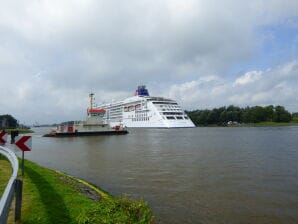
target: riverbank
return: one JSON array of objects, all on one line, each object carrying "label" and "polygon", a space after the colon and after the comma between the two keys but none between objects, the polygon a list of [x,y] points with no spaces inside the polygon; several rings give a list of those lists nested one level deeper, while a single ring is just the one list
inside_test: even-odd
[{"label": "riverbank", "polygon": [[[92,185],[60,172],[48,169],[26,160],[25,163],[25,176],[20,178],[23,180],[23,194],[22,215],[21,224],[32,224],[36,223],[41,224],[63,223],[67,224],[76,223],[80,224],[95,223],[153,223],[153,217],[150,209],[144,201],[133,201],[126,197],[115,198],[107,193]],[[9,164],[5,164],[4,159],[1,157],[1,174],[9,168]],[[0,175],[0,184],[7,179],[7,175]],[[13,218],[13,214],[10,214],[8,223],[14,223]]]},{"label": "riverbank", "polygon": [[2,130],[4,130],[4,131],[10,134],[11,134],[11,131],[16,131],[20,134],[32,133],[34,132],[30,129],[25,128],[21,128],[11,129],[7,128]]},{"label": "riverbank", "polygon": [[239,123],[223,124],[218,124],[200,125],[196,127],[274,127],[291,126],[298,126],[298,120],[294,120],[290,122],[268,122],[250,123]]},{"label": "riverbank", "polygon": [[288,122],[266,122],[252,123],[244,124],[241,126],[248,127],[271,127],[288,126],[298,126],[298,121],[294,120],[296,121]]}]

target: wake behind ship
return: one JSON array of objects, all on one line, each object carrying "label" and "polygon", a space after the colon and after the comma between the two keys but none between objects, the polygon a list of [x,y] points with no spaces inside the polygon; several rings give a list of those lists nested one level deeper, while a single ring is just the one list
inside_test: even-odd
[{"label": "wake behind ship", "polygon": [[105,119],[109,121],[111,125],[120,123],[124,126],[128,127],[145,128],[187,128],[196,127],[187,115],[178,104],[177,102],[171,99],[166,98],[162,97],[156,97],[150,96],[148,91],[145,86],[139,86],[136,91],[134,96],[117,102],[107,103],[101,105],[97,108],[106,110]]}]

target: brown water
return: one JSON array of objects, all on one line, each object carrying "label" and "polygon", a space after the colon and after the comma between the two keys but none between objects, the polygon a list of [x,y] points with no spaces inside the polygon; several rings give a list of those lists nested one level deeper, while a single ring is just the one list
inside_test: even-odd
[{"label": "brown water", "polygon": [[275,128],[206,128],[184,129],[131,129],[129,134],[125,136],[110,136],[63,138],[42,138],[40,134],[49,131],[44,129],[36,129],[33,139],[33,152],[26,153],[26,157],[48,167],[61,170],[70,174],[84,179],[99,186],[114,195],[127,194],[135,198],[143,198],[148,202],[159,222],[172,224],[179,223],[298,223],[298,127],[279,127]]}]

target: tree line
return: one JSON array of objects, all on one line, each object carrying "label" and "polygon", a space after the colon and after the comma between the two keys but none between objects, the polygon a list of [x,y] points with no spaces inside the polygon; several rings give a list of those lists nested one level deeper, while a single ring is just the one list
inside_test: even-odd
[{"label": "tree line", "polygon": [[229,105],[231,106],[225,107],[215,108],[211,110],[207,109],[203,110],[199,110],[187,111],[186,112],[196,126],[209,125],[225,125],[229,122],[246,123],[273,122],[290,122],[292,119],[292,114],[286,110],[283,106],[258,106],[241,108],[233,105]]},{"label": "tree line", "polygon": [[17,128],[19,125],[17,120],[12,116],[8,114],[4,115],[0,115],[0,128]]}]

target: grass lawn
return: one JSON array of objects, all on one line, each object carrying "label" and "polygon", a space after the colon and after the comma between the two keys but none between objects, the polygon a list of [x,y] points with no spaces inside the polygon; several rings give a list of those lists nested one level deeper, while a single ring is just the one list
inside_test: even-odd
[{"label": "grass lawn", "polygon": [[[133,201],[127,197],[115,198],[95,187],[62,173],[44,168],[32,162],[25,160],[25,173],[24,178],[20,177],[23,181],[23,196],[22,213],[21,224],[52,224],[56,223],[63,224],[69,224],[76,223],[80,224],[111,223],[127,223],[131,224],[136,223],[153,223],[153,217],[150,209],[144,201]],[[9,169],[10,165],[7,161],[5,166],[3,156],[0,160],[0,192],[3,187],[1,183],[7,182],[9,172],[5,171]],[[8,223],[14,223],[13,218],[13,212],[11,212]]]},{"label": "grass lawn", "polygon": [[10,164],[3,155],[0,155],[0,194],[1,196],[5,188],[7,183],[8,183],[10,176],[12,172],[12,170]]}]

